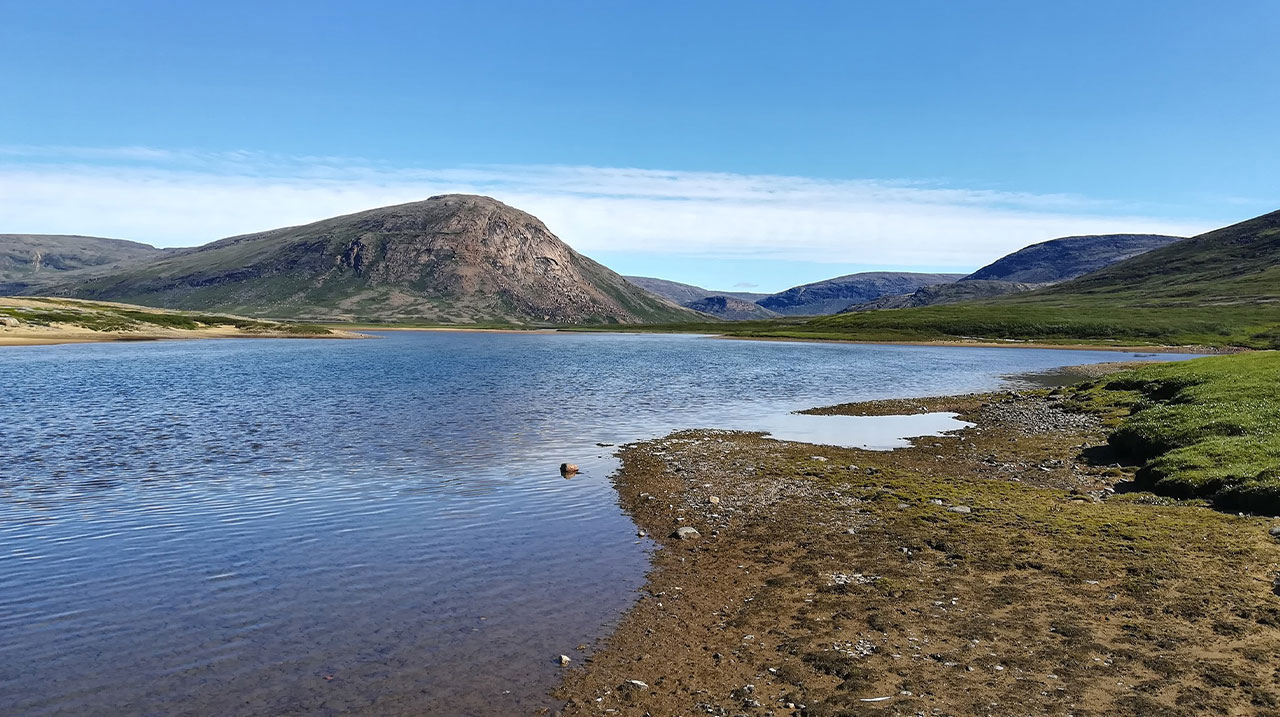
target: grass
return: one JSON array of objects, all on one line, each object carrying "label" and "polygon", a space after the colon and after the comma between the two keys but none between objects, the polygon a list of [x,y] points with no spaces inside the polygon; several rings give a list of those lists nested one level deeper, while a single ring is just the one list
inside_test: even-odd
[{"label": "grass", "polygon": [[69,325],[102,332],[132,332],[158,328],[188,331],[217,327],[232,327],[248,333],[281,333],[287,335],[323,335],[331,332],[327,327],[309,324],[290,324],[215,314],[186,312],[154,311],[142,308],[90,302],[58,299],[23,299],[27,301],[39,302],[45,306],[0,306],[0,316],[13,317],[26,324],[36,326]]},{"label": "grass", "polygon": [[1107,416],[1116,424],[1108,442],[1122,454],[1140,465],[1137,475],[1139,483],[1156,492],[1182,498],[1201,496],[1224,508],[1280,515],[1280,353],[1269,351],[1159,365],[1118,374],[1068,389],[1074,407]]}]

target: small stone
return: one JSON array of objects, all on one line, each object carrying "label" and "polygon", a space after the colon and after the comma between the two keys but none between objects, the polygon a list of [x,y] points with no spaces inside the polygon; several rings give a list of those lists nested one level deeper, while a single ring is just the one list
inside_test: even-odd
[{"label": "small stone", "polygon": [[970,514],[972,511],[971,507],[960,505],[958,506],[952,506],[947,510],[960,514]]},{"label": "small stone", "polygon": [[901,502],[897,504],[897,508],[901,510],[907,509],[911,506],[909,504]]},{"label": "small stone", "polygon": [[632,679],[620,684],[617,689],[621,692],[629,690],[648,689],[649,685],[643,681]]},{"label": "small stone", "polygon": [[639,530],[638,532],[637,530],[637,536],[641,538],[647,537],[647,532],[643,530]]},{"label": "small stone", "polygon": [[564,666],[569,665],[572,661],[572,659],[566,655],[561,654],[556,660],[559,665]]},{"label": "small stone", "polygon": [[1280,525],[1275,525],[1277,526],[1272,526],[1269,530],[1269,534],[1274,537],[1280,537]]},{"label": "small stone", "polygon": [[682,540],[696,539],[701,537],[701,533],[691,526],[683,526],[674,531],[672,536]]},{"label": "small stone", "polygon": [[935,505],[944,505],[944,501],[940,499],[930,499],[930,504]]},{"label": "small stone", "polygon": [[562,463],[560,466],[560,471],[562,475],[571,475],[579,472],[579,466],[572,463]]},{"label": "small stone", "polygon": [[720,502],[720,498],[716,496],[708,496],[707,502],[712,505],[718,505]]}]

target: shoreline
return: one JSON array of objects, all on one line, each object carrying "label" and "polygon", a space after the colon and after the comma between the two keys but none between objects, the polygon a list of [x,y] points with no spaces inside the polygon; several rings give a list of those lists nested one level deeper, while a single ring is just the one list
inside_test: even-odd
[{"label": "shoreline", "polygon": [[[1269,664],[1280,645],[1280,612],[1271,589],[1280,548],[1268,534],[1269,519],[1238,516],[1129,491],[1134,473],[1109,455],[1102,420],[1064,410],[1048,390],[868,402],[812,409],[812,413],[870,416],[948,410],[974,425],[942,437],[918,438],[911,447],[879,452],[771,440],[758,434],[710,430],[685,431],[623,447],[614,481],[623,509],[656,544],[646,584],[615,630],[566,673],[555,695],[564,701],[563,715],[613,714],[836,715],[905,714],[1263,714],[1280,703]],[[694,528],[698,537],[676,537],[682,528]]]},{"label": "shoreline", "polygon": [[927,346],[950,347],[1045,349],[1082,351],[1109,351],[1127,353],[1149,353],[1226,354],[1244,352],[1250,349],[1197,346],[1135,346],[1037,343],[1031,342],[963,341],[932,340],[906,341],[811,338],[734,336],[730,335],[706,335],[710,338],[732,340],[757,341],[789,341],[819,343],[901,346]]},{"label": "shoreline", "polygon": [[[1212,355],[1238,353],[1251,350],[1239,347],[1124,345],[1097,345],[1084,343],[1060,344],[1038,342],[938,340],[874,340],[792,337],[747,336],[702,332],[658,331],[630,331],[623,328],[603,330],[584,330],[572,327],[501,328],[441,327],[383,327],[355,324],[350,329],[370,331],[421,331],[535,334],[614,334],[637,335],[685,335],[720,340],[761,341],[899,346],[923,346],[989,348],[1016,348],[1085,351],[1090,350],[1135,353],[1205,354]],[[335,324],[322,324],[335,329]]]},{"label": "shoreline", "polygon": [[206,340],[243,338],[264,339],[360,339],[372,337],[353,332],[334,332],[330,334],[234,333],[212,331],[208,333],[189,332],[184,334],[170,333],[122,334],[100,332],[52,330],[46,335],[29,333],[21,335],[16,335],[0,332],[0,348],[82,344]]}]

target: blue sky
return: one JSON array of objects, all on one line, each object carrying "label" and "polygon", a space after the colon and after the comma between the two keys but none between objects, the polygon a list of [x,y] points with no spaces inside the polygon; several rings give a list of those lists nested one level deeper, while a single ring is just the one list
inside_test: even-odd
[{"label": "blue sky", "polygon": [[625,273],[645,273],[723,288],[750,283],[765,291],[865,268],[971,269],[1011,249],[1066,233],[1097,231],[1196,232],[1276,209],[1280,201],[1280,44],[1280,2],[633,2],[85,2],[0,0],[0,232],[84,232],[180,246],[448,191],[484,191],[537,214],[573,246]]}]

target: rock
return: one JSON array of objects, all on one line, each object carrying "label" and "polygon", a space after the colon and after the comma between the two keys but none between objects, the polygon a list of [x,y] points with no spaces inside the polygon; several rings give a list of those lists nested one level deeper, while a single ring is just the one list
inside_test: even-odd
[{"label": "rock", "polygon": [[930,499],[929,503],[933,505],[943,505],[944,503],[945,502],[940,499]]},{"label": "rock", "polygon": [[672,536],[682,540],[695,539],[700,538],[701,534],[694,528],[690,526],[683,526],[674,531]]},{"label": "rock", "polygon": [[897,504],[897,508],[901,510],[910,508],[910,505],[906,503],[901,503],[901,502]]},{"label": "rock", "polygon": [[961,505],[959,506],[953,506],[948,509],[949,511],[961,514],[969,514],[973,511],[970,507]]},{"label": "rock", "polygon": [[568,666],[572,661],[572,659],[566,655],[561,654],[556,660],[557,663],[562,666]]},{"label": "rock", "polygon": [[1274,537],[1280,537],[1280,525],[1275,525],[1277,526],[1272,526],[1269,530],[1269,534]]},{"label": "rock", "polygon": [[633,690],[648,689],[649,685],[643,681],[632,679],[624,682],[617,686],[617,691],[622,692]]},{"label": "rock", "polygon": [[707,500],[708,503],[712,505],[717,505],[721,502],[719,497],[715,496],[710,496]]},{"label": "rock", "polygon": [[571,463],[562,463],[560,466],[560,471],[562,475],[572,475],[580,471],[578,465]]},{"label": "rock", "polygon": [[16,318],[10,317],[0,317],[0,326],[11,327],[19,327],[21,322]]},{"label": "rock", "polygon": [[638,537],[642,538],[647,537],[647,532],[645,530],[641,530],[637,531],[637,537]]}]

